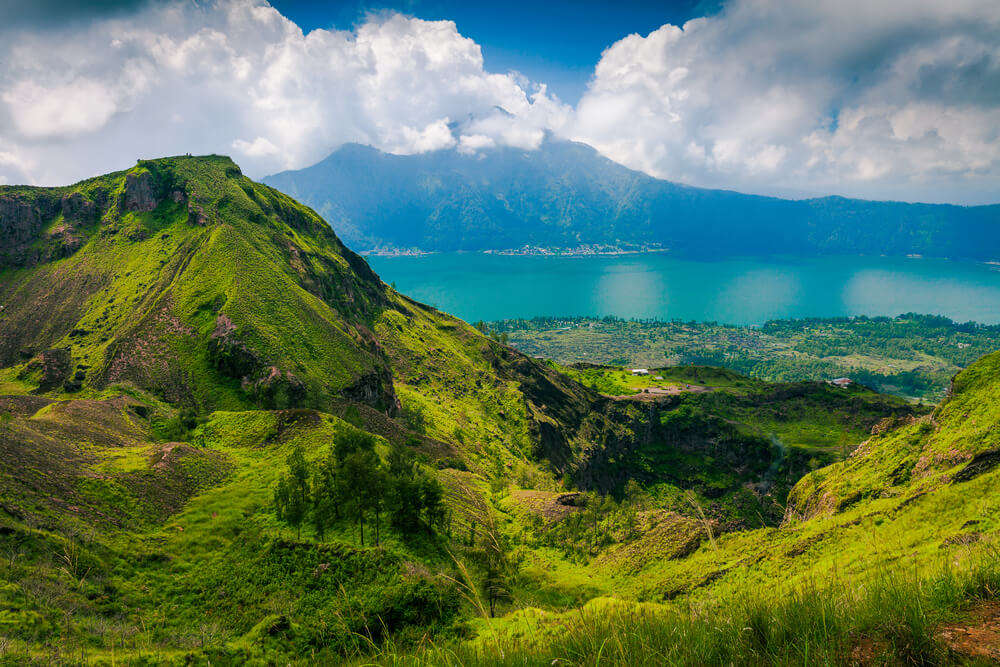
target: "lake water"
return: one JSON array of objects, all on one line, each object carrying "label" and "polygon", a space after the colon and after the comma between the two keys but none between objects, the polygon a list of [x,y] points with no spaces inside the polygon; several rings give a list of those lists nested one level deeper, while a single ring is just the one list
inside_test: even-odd
[{"label": "lake water", "polygon": [[662,253],[596,257],[499,256],[475,253],[367,258],[384,280],[411,297],[469,321],[523,317],[571,315],[697,320],[736,324],[761,324],[769,319],[855,315],[894,315],[911,312],[946,315],[957,321],[973,320],[993,324],[1000,323],[1000,267],[983,264],[912,258],[832,257],[805,259],[729,259],[717,261],[683,260]]}]

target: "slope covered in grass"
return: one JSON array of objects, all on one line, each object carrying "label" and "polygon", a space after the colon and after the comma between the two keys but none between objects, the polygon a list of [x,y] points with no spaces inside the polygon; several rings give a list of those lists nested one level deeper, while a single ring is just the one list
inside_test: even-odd
[{"label": "slope covered in grass", "polygon": [[[920,593],[940,564],[988,554],[998,522],[995,488],[1000,361],[988,356],[956,377],[950,398],[933,412],[860,388],[843,390],[816,383],[771,384],[707,366],[674,368],[642,381],[610,368],[560,369],[491,340],[466,323],[406,298],[382,283],[310,210],[244,177],[227,157],[167,158],[64,188],[0,188],[0,232],[6,242],[0,274],[0,659],[15,662],[364,662],[589,662],[602,645],[617,662],[805,660],[804,648],[836,661],[867,632],[880,650],[905,657],[910,638],[938,652],[927,630],[973,595],[988,597],[973,575],[952,580],[950,598]],[[276,511],[276,489],[297,451],[314,476],[339,442],[371,433],[373,470],[409,459],[422,478],[439,482],[443,515],[408,528],[382,520],[378,547],[362,537],[365,523],[339,510],[321,534],[310,520],[294,527]],[[891,595],[907,597],[892,610],[890,628],[868,613]],[[908,633],[897,631],[922,600],[937,610]],[[847,606],[821,635],[822,612],[843,600]],[[882,571],[897,578],[884,588],[857,588]],[[647,652],[631,640],[634,625],[652,639]],[[627,394],[658,384],[679,390],[672,394]]]},{"label": "slope covered in grass", "polygon": [[804,477],[791,492],[786,518],[780,526],[726,534],[702,543],[682,558],[656,558],[602,588],[612,599],[596,599],[580,609],[557,615],[533,608],[496,621],[484,621],[475,641],[438,645],[403,657],[391,650],[382,655],[386,662],[445,664],[592,664],[599,653],[610,663],[711,664],[809,663],[832,664],[990,664],[996,657],[995,647],[955,640],[964,634],[987,638],[995,635],[991,612],[999,591],[1000,461],[995,433],[1000,425],[1000,354],[982,358],[957,377],[950,397],[934,413],[918,418],[887,420],[845,461],[822,468]]},{"label": "slope covered in grass", "polygon": [[[0,362],[9,367],[24,362],[17,376],[33,378],[50,390],[100,389],[124,381],[154,391],[169,401],[200,407],[280,406],[300,402],[306,396],[318,406],[340,393],[356,393],[376,402],[392,402],[391,389],[384,380],[385,363],[376,350],[369,326],[387,300],[383,287],[362,260],[346,249],[315,214],[277,192],[247,180],[227,157],[180,158],[142,162],[134,168],[65,188],[0,190],[0,196],[23,206],[31,225],[39,228],[34,239],[0,265],[0,321],[5,335],[0,346]],[[73,244],[63,241],[58,253],[36,250],[60,242],[72,228]],[[48,350],[63,350],[57,364],[39,358]]]}]

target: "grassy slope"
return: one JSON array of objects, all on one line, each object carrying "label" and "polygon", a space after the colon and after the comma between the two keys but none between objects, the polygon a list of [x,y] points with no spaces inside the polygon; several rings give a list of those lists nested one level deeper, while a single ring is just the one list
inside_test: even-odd
[{"label": "grassy slope", "polygon": [[[39,657],[48,653],[111,658],[116,653],[176,658],[205,648],[222,655],[255,655],[271,640],[288,650],[338,653],[383,632],[425,631],[455,615],[459,598],[454,586],[433,577],[427,567],[448,560],[433,542],[403,541],[391,532],[383,549],[357,548],[351,525],[340,526],[322,545],[311,538],[299,543],[274,520],[270,507],[272,487],[290,450],[301,445],[312,458],[324,456],[337,432],[354,428],[336,418],[311,411],[217,412],[192,435],[192,444],[154,442],[148,421],[136,414],[136,407],[156,408],[149,398],[52,402],[34,414],[17,417],[4,433],[2,542],[4,550],[1,627],[8,640],[5,650]],[[28,470],[17,468],[24,458],[38,453],[39,439],[47,436],[46,460],[28,460]],[[33,485],[32,471],[42,472],[40,494],[9,486],[24,482]],[[410,560],[426,564],[418,568],[405,567]],[[32,442],[23,438],[26,431],[37,434]]]},{"label": "grassy slope", "polygon": [[[439,640],[479,633],[484,661],[497,659],[490,637],[525,622],[534,633],[569,621],[558,613],[605,594],[659,605],[677,597],[705,605],[740,595],[758,584],[771,591],[840,573],[862,577],[912,551],[923,565],[934,563],[940,543],[977,519],[987,542],[993,521],[970,518],[995,512],[987,492],[992,472],[955,485],[934,476],[947,461],[925,456],[929,451],[972,454],[986,446],[999,415],[979,405],[996,390],[996,359],[959,376],[956,397],[935,414],[940,434],[917,422],[876,437],[845,463],[809,475],[793,493],[793,511],[783,525],[746,531],[747,519],[803,472],[801,458],[779,455],[766,436],[775,432],[795,446],[838,452],[845,438],[853,445],[881,415],[911,412],[895,400],[819,387],[798,393],[712,369],[676,369],[669,381],[713,385],[717,390],[659,407],[607,399],[548,366],[489,341],[467,325],[387,290],[312,214],[276,192],[249,182],[224,158],[173,158],[139,165],[168,188],[153,212],[121,212],[114,204],[127,176],[118,174],[94,180],[112,196],[79,251],[58,260],[0,272],[8,355],[0,407],[14,418],[2,426],[0,541],[3,547],[0,628],[4,651],[39,659],[82,652],[110,661],[122,654],[181,660],[188,654],[236,659],[292,657],[322,659],[368,650],[387,635],[402,649],[427,632]],[[310,459],[323,456],[336,433],[353,426],[322,412],[252,410],[260,398],[213,361],[211,341],[223,314],[232,321],[244,346],[307,385],[304,403],[321,405],[399,443],[415,436],[419,454],[446,486],[453,533],[436,539],[406,539],[390,531],[383,549],[361,548],[350,523],[339,524],[323,544],[306,529],[300,541],[275,522],[269,506],[272,485],[292,447],[302,445]],[[507,543],[517,567],[502,612],[537,606],[547,613],[517,612],[497,625],[463,622],[480,609],[464,575],[466,534]],[[37,390],[38,372],[18,354],[59,345],[71,347],[73,362],[91,367],[79,394]],[[375,396],[351,393],[359,378],[388,371],[402,407],[394,420]],[[620,502],[591,496],[585,508],[559,505],[557,497],[575,484],[624,492]],[[215,409],[190,434],[175,430],[177,408],[188,402]],[[912,438],[910,478],[897,472],[896,441]],[[49,304],[62,304],[36,333],[29,312]],[[544,660],[560,647],[535,640],[528,654]],[[178,202],[169,193],[179,182],[185,185]],[[70,189],[31,195],[63,197]]]},{"label": "grassy slope", "polygon": [[[97,389],[123,380],[154,391],[173,401],[208,407],[238,407],[253,404],[239,389],[239,378],[230,378],[213,367],[207,343],[221,316],[231,319],[237,337],[259,356],[260,364],[293,374],[322,402],[381,365],[364,333],[384,297],[380,283],[359,278],[351,264],[361,262],[344,249],[316,215],[273,190],[247,180],[228,158],[176,158],[147,162],[131,170],[69,188],[55,189],[51,197],[102,187],[111,200],[85,245],[69,257],[32,267],[0,269],[0,300],[7,305],[0,321],[7,335],[5,350],[8,364],[50,347],[70,348],[73,362],[89,369],[84,387]],[[151,172],[153,183],[164,191],[152,212],[122,210],[126,178]],[[55,312],[38,328],[36,313],[54,308]],[[203,213],[202,225],[191,223],[191,210]]]},{"label": "grassy slope", "polygon": [[684,560],[657,560],[604,588],[618,598],[648,600],[645,606],[629,603],[593,602],[583,611],[564,614],[522,613],[485,626],[478,641],[450,650],[439,647],[409,659],[462,663],[544,664],[555,659],[589,662],[588,653],[602,647],[611,662],[717,662],[800,661],[841,662],[861,657],[877,662],[959,660],[934,632],[938,624],[958,618],[977,599],[995,597],[1000,577],[996,538],[1000,525],[1000,500],[994,491],[1000,480],[995,432],[1000,420],[1000,356],[999,352],[978,361],[956,379],[955,394],[932,415],[893,426],[872,437],[846,461],[816,471],[800,481],[791,495],[788,516],[780,527],[730,533],[700,547]]},{"label": "grassy slope", "polygon": [[[350,617],[349,631],[380,635],[376,617],[395,633],[415,624],[425,629],[454,612],[455,586],[441,587],[431,572],[455,567],[437,545],[389,540],[386,554],[356,549],[356,537],[347,529],[333,536],[333,552],[313,541],[285,543],[269,514],[271,486],[290,447],[274,437],[274,412],[217,412],[192,436],[164,426],[177,422],[176,409],[186,404],[211,409],[244,410],[261,401],[213,358],[212,341],[224,316],[231,322],[240,344],[266,363],[295,374],[306,386],[304,404],[325,405],[399,441],[415,434],[429,460],[440,457],[480,474],[443,471],[458,529],[477,521],[481,533],[493,513],[482,499],[484,478],[498,479],[515,470],[526,479],[552,486],[556,482],[534,455],[529,419],[557,425],[558,411],[587,412],[596,395],[488,340],[463,323],[392,293],[309,212],[273,190],[251,183],[225,158],[173,158],[144,163],[133,170],[96,179],[101,212],[74,253],[47,255],[37,264],[8,265],[0,274],[7,362],[3,387],[29,404],[4,433],[9,462],[32,461],[30,470],[15,464],[3,470],[11,563],[4,577],[10,584],[12,628],[27,615],[41,619],[38,628],[12,635],[28,653],[68,645],[96,653],[113,649],[119,632],[131,647],[167,654],[203,647],[253,649],[239,638],[271,614],[305,627],[278,641],[286,648],[307,645],[329,651],[343,651],[343,622],[336,630],[311,627],[312,614]],[[367,574],[374,576],[361,602],[330,589],[322,611],[297,605],[302,590],[287,571],[275,573],[273,559],[329,559],[356,558],[356,569],[338,574],[337,583],[364,589]],[[359,376],[392,368],[404,418],[397,422],[355,400],[381,405],[377,396],[351,390]],[[41,387],[40,351],[69,347],[73,365],[87,376],[80,390]],[[94,403],[102,410],[120,410],[139,431],[118,424],[109,428],[116,446],[94,444],[88,433],[72,433],[79,408]],[[312,458],[325,455],[337,418],[322,415],[297,438]],[[153,211],[126,210],[128,179],[149,177],[158,191]],[[172,451],[181,463],[205,459],[166,492],[149,481],[172,467],[161,462]],[[78,581],[60,575],[60,544],[75,553],[95,554]],[[59,437],[36,435],[36,427],[64,409],[72,413]],[[40,328],[34,327],[32,313],[49,303],[70,304]],[[74,191],[92,195],[89,184],[30,192],[56,202]],[[93,586],[104,587],[111,607],[85,603]],[[240,600],[238,615],[214,597],[223,589]],[[525,396],[524,383],[549,390],[551,402]],[[30,589],[35,581],[58,588],[58,596],[43,596]],[[559,451],[571,457],[576,437],[569,431]],[[274,590],[258,591],[249,581],[274,578]],[[426,597],[429,616],[409,617]],[[95,517],[122,517],[96,530]],[[184,437],[192,444],[164,444],[163,437]],[[149,605],[156,602],[171,611],[161,618]],[[212,627],[201,628],[206,612],[215,618]],[[121,401],[129,406],[107,407],[101,401]]]}]

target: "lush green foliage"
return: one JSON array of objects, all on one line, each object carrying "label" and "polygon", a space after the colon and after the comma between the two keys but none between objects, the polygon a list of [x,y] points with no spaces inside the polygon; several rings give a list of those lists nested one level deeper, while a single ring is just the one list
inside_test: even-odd
[{"label": "lush green foliage", "polygon": [[507,335],[511,343],[527,354],[543,356],[564,364],[581,362],[636,367],[654,367],[689,364],[726,367],[756,378],[771,381],[827,380],[845,376],[880,391],[925,399],[940,399],[954,374],[976,359],[1000,347],[1000,327],[955,322],[940,316],[908,314],[895,317],[863,317],[769,321],[760,328],[727,326],[711,323],[644,321],[609,318],[544,318],[498,322],[485,326],[488,330]]},{"label": "lush green foliage", "polygon": [[297,448],[288,457],[288,473],[279,479],[274,492],[276,517],[294,527],[300,537],[303,522],[309,519],[318,539],[322,540],[328,531],[342,518],[351,517],[360,530],[360,543],[364,546],[364,525],[369,516],[373,519],[373,545],[379,546],[380,519],[384,511],[388,513],[392,525],[405,533],[413,533],[422,527],[430,531],[444,528],[446,516],[442,502],[443,490],[439,482],[417,468],[410,450],[402,446],[392,446],[387,466],[376,453],[375,438],[362,431],[344,431],[338,435],[327,457],[312,470],[301,449]]},{"label": "lush green foliage", "polygon": [[[817,381],[774,384],[724,369],[684,365],[637,377],[619,367],[560,366],[531,359],[503,345],[504,331],[483,332],[389,290],[309,211],[275,191],[250,182],[226,158],[165,158],[63,189],[2,188],[33,237],[0,262],[0,614],[0,662],[211,663],[457,662],[475,664],[844,662],[857,656],[916,663],[962,657],[941,633],[942,623],[976,621],[969,608],[995,597],[1000,468],[995,435],[1000,419],[1000,354],[983,357],[956,376],[950,396],[933,411],[859,387],[835,388]],[[952,341],[985,346],[995,332],[916,317],[814,324],[817,331],[858,331],[852,347],[881,337],[875,348],[945,358]],[[840,347],[807,347],[813,333],[801,339],[810,354],[842,354]],[[766,336],[798,345],[783,323]]]},{"label": "lush green foliage", "polygon": [[609,598],[594,599],[576,611],[552,615],[531,608],[500,622],[485,623],[479,641],[463,644],[436,643],[416,653],[400,651],[395,645],[386,646],[378,656],[383,664],[446,665],[539,665],[656,664],[660,665],[861,664],[936,664],[957,662],[970,656],[954,653],[941,637],[939,627],[967,616],[982,601],[994,601],[1000,584],[1000,563],[995,552],[978,556],[957,569],[944,564],[934,574],[920,577],[905,571],[881,571],[865,582],[833,580],[822,588],[812,585],[776,596],[764,590],[746,591],[709,605],[684,607],[629,603]]}]

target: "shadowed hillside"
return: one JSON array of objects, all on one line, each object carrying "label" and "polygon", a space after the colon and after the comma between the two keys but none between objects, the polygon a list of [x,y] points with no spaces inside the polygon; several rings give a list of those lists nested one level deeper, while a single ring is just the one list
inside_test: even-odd
[{"label": "shadowed hillside", "polygon": [[[594,653],[550,639],[549,629],[580,639],[578,620],[603,613],[614,661],[633,664],[661,660],[622,639],[632,613],[644,613],[658,653],[690,663],[800,661],[802,646],[840,662],[860,627],[890,657],[944,655],[919,627],[906,636],[930,642],[906,654],[887,630],[844,616],[837,634],[798,643],[793,629],[763,648],[707,629],[700,644],[669,642],[684,609],[748,623],[725,602],[762,590],[760,612],[813,581],[820,601],[838,572],[861,581],[905,559],[922,572],[945,558],[990,554],[995,527],[997,358],[989,355],[956,376],[949,399],[934,411],[859,387],[835,388],[823,383],[768,383],[708,367],[665,368],[646,385],[616,367],[561,367],[525,356],[461,321],[397,294],[345,247],[317,214],[275,190],[248,180],[227,157],[169,157],[62,188],[0,187],[0,306],[0,660],[15,662],[338,662],[346,659],[436,663],[510,660],[515,663],[587,662]],[[964,592],[931,608],[956,615],[974,595]]]}]

